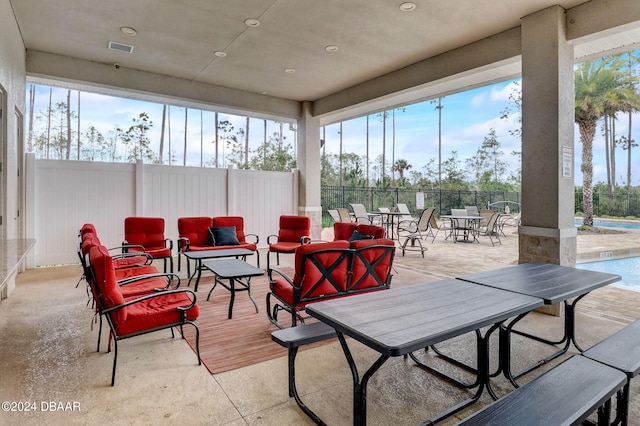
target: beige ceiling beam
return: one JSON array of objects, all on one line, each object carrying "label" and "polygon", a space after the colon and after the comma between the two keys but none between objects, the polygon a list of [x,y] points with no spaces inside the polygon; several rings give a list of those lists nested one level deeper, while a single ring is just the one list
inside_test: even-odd
[{"label": "beige ceiling beam", "polygon": [[[489,67],[497,69],[504,61],[511,62],[520,55],[521,48],[520,37],[520,28],[517,27],[425,60],[354,86],[325,97],[314,102],[313,114],[317,116],[332,113],[393,94],[396,95],[408,90],[416,91],[437,81],[468,77],[469,73]],[[480,83],[480,79],[476,80],[468,80],[464,87],[472,87],[474,82]]]},{"label": "beige ceiling beam", "polygon": [[295,121],[301,114],[301,102],[294,101],[218,86],[196,82],[184,79],[121,67],[117,68],[112,64],[105,64],[38,51],[28,50],[26,62],[27,75],[32,79],[45,78],[48,85],[56,80],[64,82],[64,88],[72,85],[78,89],[91,91],[91,87],[100,88],[100,93],[161,103],[173,100],[176,105],[202,108],[255,117]]},{"label": "beige ceiling beam", "polygon": [[575,43],[588,41],[608,35],[640,28],[640,1],[634,0],[600,0],[587,2],[567,10],[566,14],[567,22],[567,40]]}]

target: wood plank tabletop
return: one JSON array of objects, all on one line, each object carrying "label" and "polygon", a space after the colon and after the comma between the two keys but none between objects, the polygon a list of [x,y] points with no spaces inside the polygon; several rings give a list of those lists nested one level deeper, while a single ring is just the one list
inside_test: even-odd
[{"label": "wood plank tabletop", "polygon": [[348,297],[340,299],[309,304],[306,309],[307,313],[332,326],[338,331],[357,340],[384,355],[399,356],[477,329],[503,321],[507,319],[532,310],[543,305],[542,299],[453,279],[448,279],[430,283],[418,284],[406,287]]},{"label": "wood plank tabletop", "polygon": [[458,279],[528,295],[543,298],[546,304],[554,304],[589,292],[617,281],[621,280],[620,275],[585,270],[553,264],[539,263],[525,263],[519,265],[473,274],[456,277]]}]

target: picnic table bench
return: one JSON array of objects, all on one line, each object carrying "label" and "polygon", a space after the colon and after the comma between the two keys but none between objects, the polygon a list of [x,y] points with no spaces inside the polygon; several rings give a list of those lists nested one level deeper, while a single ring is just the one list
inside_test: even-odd
[{"label": "picnic table bench", "polygon": [[459,423],[458,426],[486,425],[490,424],[503,425],[535,426],[540,425],[577,425],[587,419],[589,415],[598,410],[598,425],[609,425],[612,396],[622,388],[626,381],[625,375],[620,371],[581,355],[576,355],[501,398]]}]

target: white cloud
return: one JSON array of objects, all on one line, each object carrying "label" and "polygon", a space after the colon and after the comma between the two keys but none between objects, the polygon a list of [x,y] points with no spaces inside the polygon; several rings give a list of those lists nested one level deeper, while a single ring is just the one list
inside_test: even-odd
[{"label": "white cloud", "polygon": [[503,86],[497,85],[492,87],[490,93],[490,100],[493,102],[505,102],[505,103],[510,101],[509,97],[515,90],[519,90],[519,84],[514,81],[512,81],[507,84]]}]

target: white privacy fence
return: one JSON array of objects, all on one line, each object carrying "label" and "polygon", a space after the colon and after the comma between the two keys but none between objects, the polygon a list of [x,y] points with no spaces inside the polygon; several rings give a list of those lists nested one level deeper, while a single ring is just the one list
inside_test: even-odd
[{"label": "white privacy fence", "polygon": [[245,233],[257,234],[260,239],[259,247],[266,247],[266,236],[277,233],[279,216],[285,214],[297,214],[298,198],[298,172],[268,172],[227,169],[151,165],[142,163],[130,164],[35,159],[32,154],[27,154],[26,183],[26,235],[36,239],[35,266],[77,263],[77,233],[82,224],[89,222],[95,225],[102,243],[109,248],[122,243],[124,218],[128,216],[151,216],[165,218],[165,236],[175,242],[178,236],[177,221],[178,217],[231,215],[245,217]]}]

